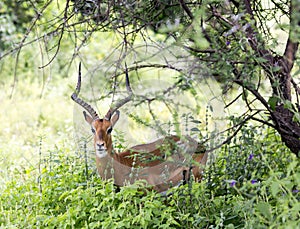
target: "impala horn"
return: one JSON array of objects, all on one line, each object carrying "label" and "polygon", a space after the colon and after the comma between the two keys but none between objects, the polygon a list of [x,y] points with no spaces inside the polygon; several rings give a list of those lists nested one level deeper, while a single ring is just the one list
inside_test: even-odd
[{"label": "impala horn", "polygon": [[95,120],[100,119],[96,111],[86,102],[80,98],[78,96],[80,92],[81,84],[81,61],[79,64],[79,71],[77,85],[75,90],[71,96],[72,100],[81,106],[90,114],[94,121]]}]

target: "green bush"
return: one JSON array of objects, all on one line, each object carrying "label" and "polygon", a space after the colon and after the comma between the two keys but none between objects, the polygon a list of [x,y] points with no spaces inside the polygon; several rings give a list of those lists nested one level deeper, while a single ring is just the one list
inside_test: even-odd
[{"label": "green bush", "polygon": [[116,190],[112,181],[102,181],[93,170],[89,170],[83,155],[69,153],[70,149],[64,148],[49,152],[48,156],[40,159],[37,168],[33,166],[12,174],[10,181],[5,184],[0,195],[0,227],[9,228],[295,228],[299,227],[300,214],[299,193],[300,176],[299,161],[282,145],[277,140],[277,136],[268,130],[257,129],[250,126],[243,128],[240,136],[236,137],[230,144],[222,148],[215,161],[208,166],[202,183],[192,183],[176,188],[171,189],[168,196],[162,196],[154,192],[142,190],[143,183],[139,183]]}]

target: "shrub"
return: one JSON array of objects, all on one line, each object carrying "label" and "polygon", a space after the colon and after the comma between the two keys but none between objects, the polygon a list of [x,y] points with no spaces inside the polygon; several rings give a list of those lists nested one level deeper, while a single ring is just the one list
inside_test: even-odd
[{"label": "shrub", "polygon": [[235,138],[232,143],[222,148],[215,161],[208,166],[202,183],[192,183],[179,187],[171,189],[168,196],[162,196],[154,192],[148,191],[145,196],[141,182],[133,185],[121,188],[118,192],[111,181],[101,181],[95,172],[87,167],[85,158],[78,155],[67,153],[70,149],[58,149],[40,160],[38,168],[30,167],[19,173],[14,173],[11,180],[5,184],[0,195],[0,227],[17,228],[162,228],[298,228],[300,217],[299,191],[300,177],[299,160],[289,153],[285,146],[277,142],[278,136],[270,131],[246,126],[242,129],[241,136]]}]

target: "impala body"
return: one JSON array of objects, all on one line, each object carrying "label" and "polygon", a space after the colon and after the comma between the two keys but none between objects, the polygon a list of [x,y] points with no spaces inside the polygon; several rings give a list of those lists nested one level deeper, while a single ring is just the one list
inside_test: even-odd
[{"label": "impala body", "polygon": [[135,182],[137,180],[143,180],[155,190],[159,192],[163,192],[170,188],[188,180],[191,174],[198,183],[201,179],[202,168],[206,163],[208,155],[203,146],[189,136],[168,136],[147,144],[137,145],[123,152],[118,153],[113,150],[111,133],[116,123],[119,119],[120,113],[118,109],[130,100],[133,94],[130,85],[127,70],[126,73],[126,86],[129,96],[118,103],[108,111],[104,118],[100,118],[95,110],[87,103],[78,97],[81,85],[81,65],[79,65],[79,71],[78,80],[75,92],[72,94],[71,98],[85,109],[83,113],[85,119],[90,126],[94,135],[94,146],[96,154],[96,164],[99,175],[104,179],[108,179],[113,178],[116,185],[121,186]]}]

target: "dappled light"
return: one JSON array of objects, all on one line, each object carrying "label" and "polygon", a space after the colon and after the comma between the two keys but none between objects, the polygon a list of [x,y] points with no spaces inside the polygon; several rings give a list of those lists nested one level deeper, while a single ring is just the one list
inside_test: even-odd
[{"label": "dappled light", "polygon": [[296,0],[197,1],[173,0],[149,1],[102,1],[98,0],[34,1],[3,0],[0,4],[0,180],[0,228],[268,228],[299,228],[300,213],[300,129],[299,44],[300,6]]}]

